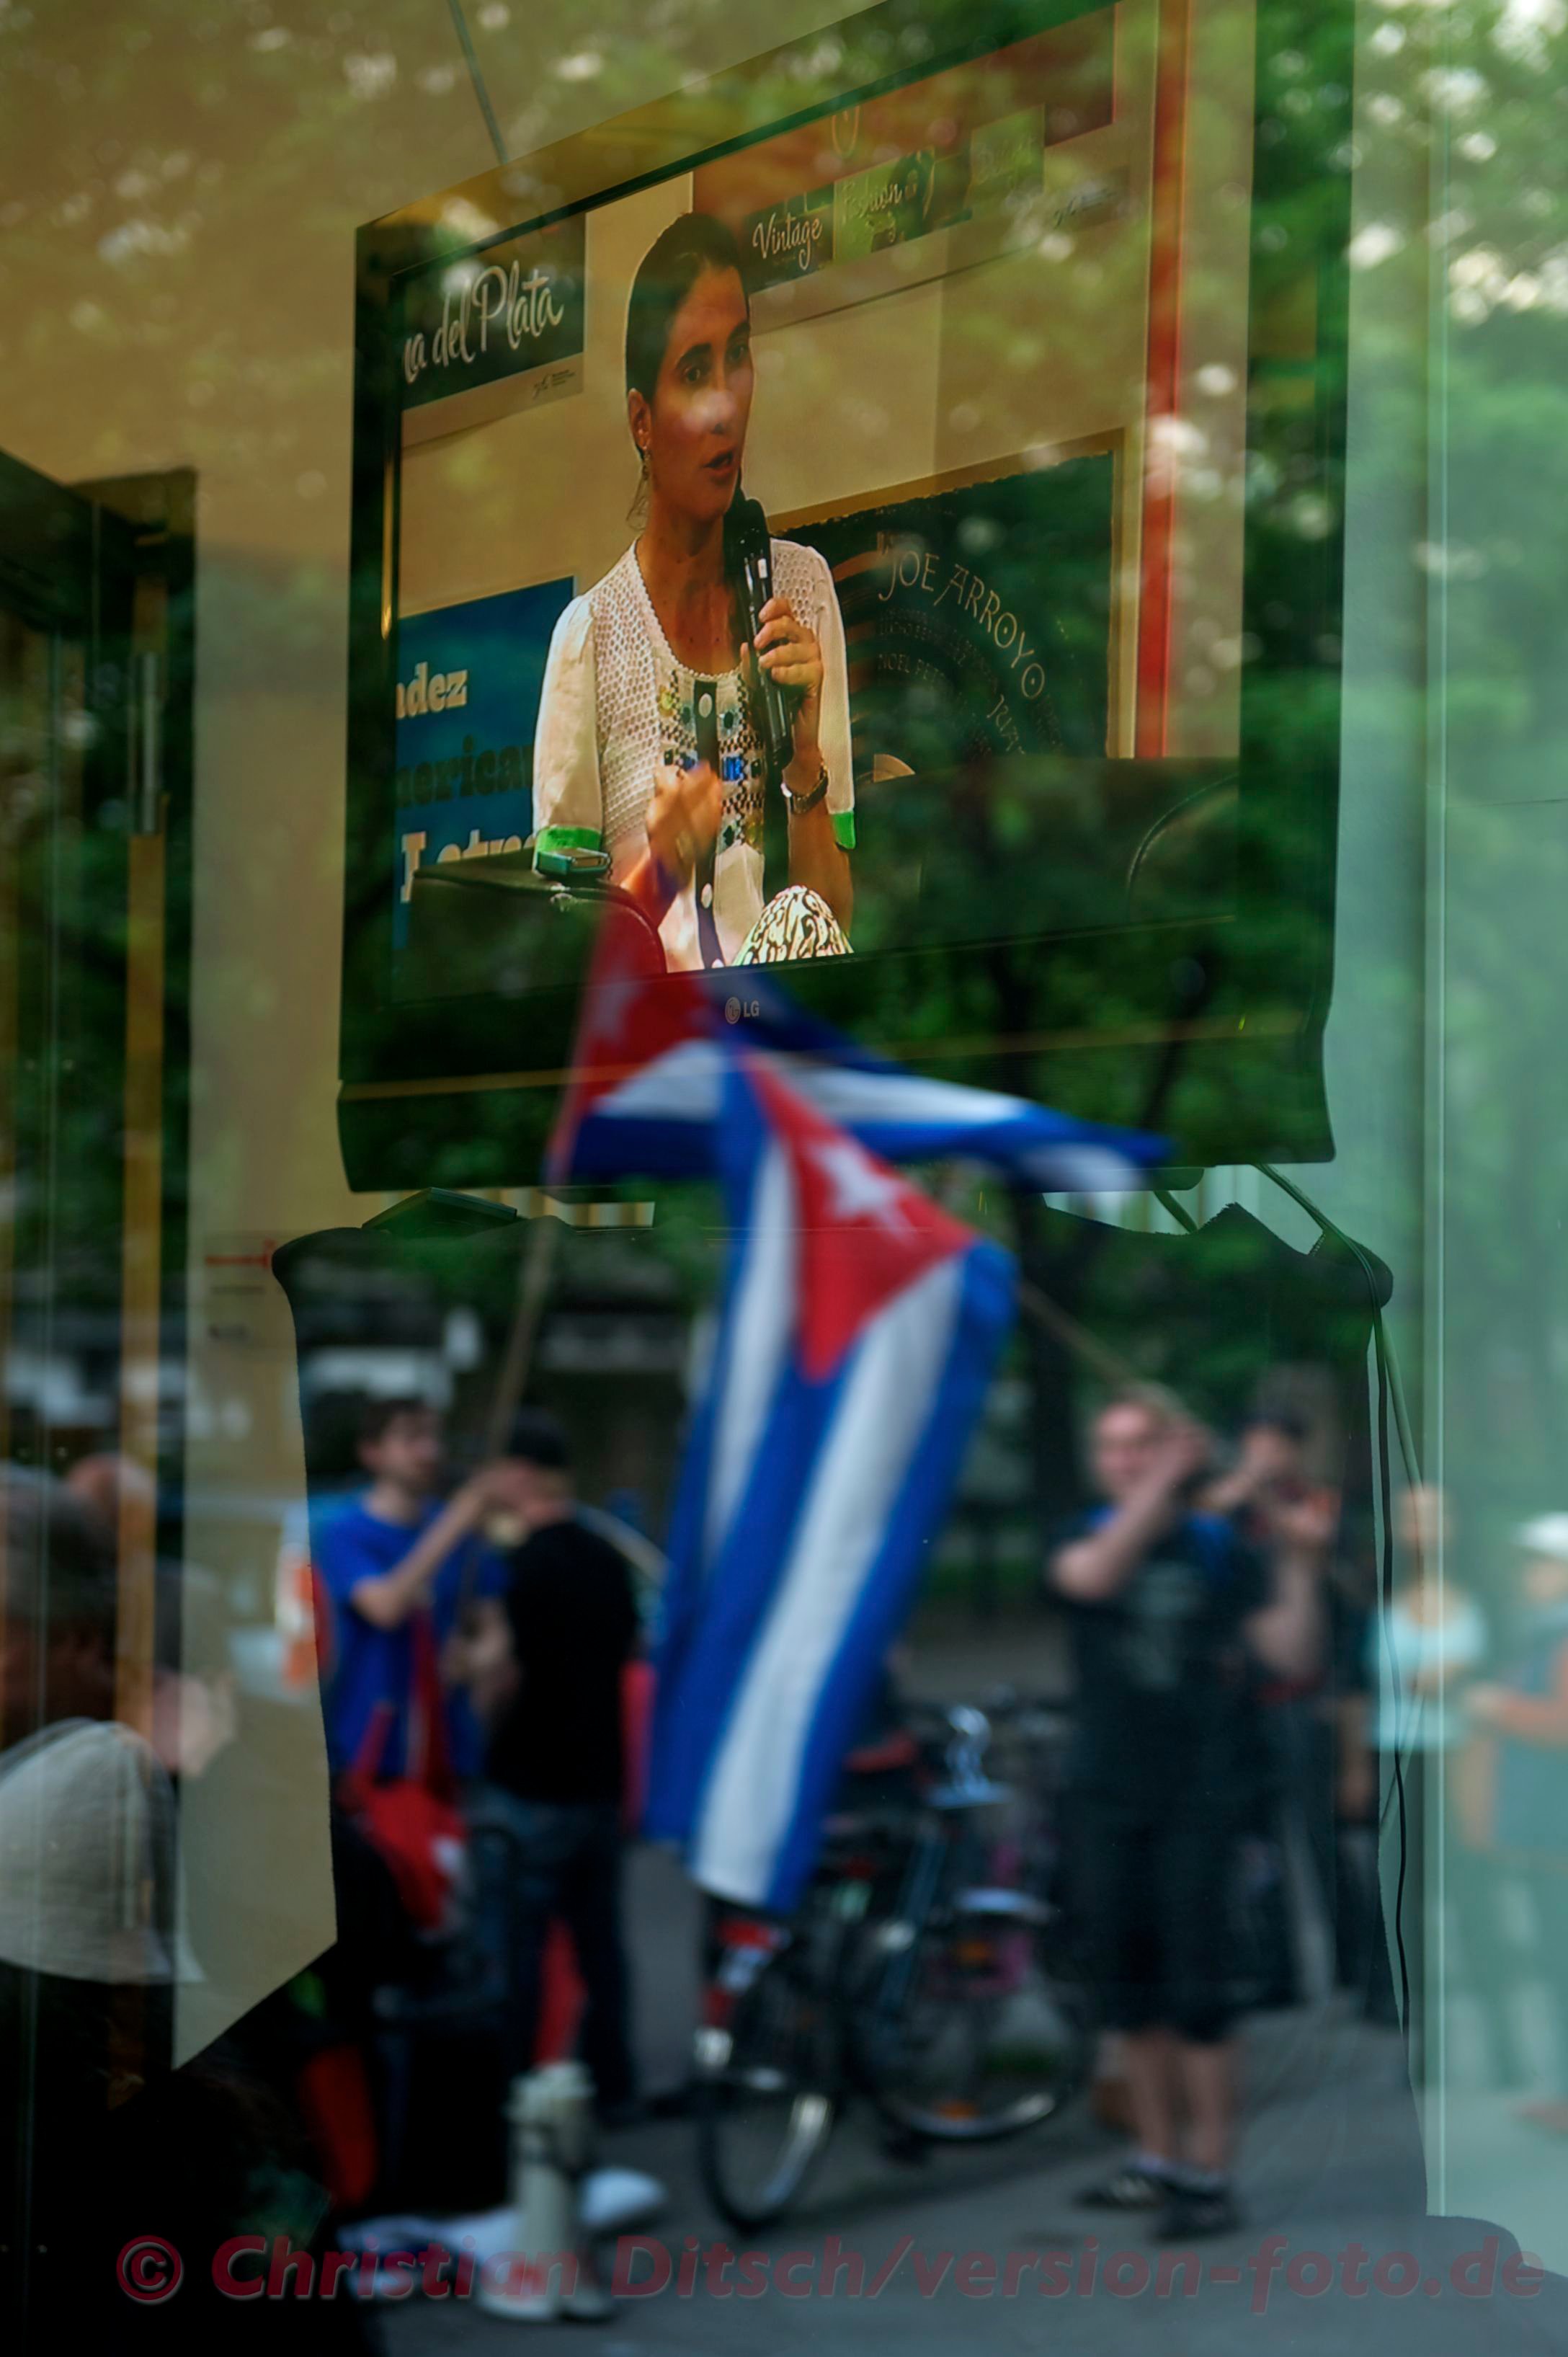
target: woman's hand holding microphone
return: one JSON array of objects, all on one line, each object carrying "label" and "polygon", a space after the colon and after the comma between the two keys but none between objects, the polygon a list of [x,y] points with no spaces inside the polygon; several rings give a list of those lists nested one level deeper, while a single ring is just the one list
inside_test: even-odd
[{"label": "woman's hand holding microphone", "polygon": [[779,687],[790,690],[792,757],[781,778],[789,813],[789,882],[814,891],[847,935],[852,925],[854,899],[848,856],[837,841],[826,800],[827,772],[822,752],[820,732],[825,667],[821,642],[810,626],[797,617],[787,598],[776,595],[763,607],[754,651],[755,660]]},{"label": "woman's hand holding microphone", "polygon": [[793,690],[790,713],[793,755],[783,782],[796,794],[804,795],[816,784],[821,767],[820,726],[824,665],[819,640],[807,625],[797,619],[787,598],[776,595],[763,607],[753,654],[759,666],[780,687]]},{"label": "woman's hand holding microphone", "polygon": [[656,869],[665,884],[667,898],[672,898],[690,882],[697,861],[715,842],[721,823],[723,797],[719,780],[708,763],[699,763],[687,770],[661,762],[655,767],[653,791],[646,819],[648,844]]}]

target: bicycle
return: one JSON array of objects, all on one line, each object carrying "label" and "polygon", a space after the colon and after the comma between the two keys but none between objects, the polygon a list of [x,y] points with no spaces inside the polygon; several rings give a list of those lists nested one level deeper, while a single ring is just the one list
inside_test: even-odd
[{"label": "bicycle", "polygon": [[822,2158],[847,2102],[857,2093],[871,2102],[895,2145],[987,2143],[1017,2135],[1056,2115],[1086,2083],[1093,2054],[1094,2008],[1061,1917],[1036,1868],[1041,1852],[1017,1833],[998,1843],[993,1821],[1010,1807],[1029,1823],[1029,1800],[986,1772],[993,1722],[986,1713],[961,1705],[942,1712],[940,1752],[924,1746],[913,1796],[831,1819],[820,1867],[800,1911],[788,1924],[733,1912],[718,1925],[718,1959],[694,2047],[700,2167],[704,2188],[723,2217],[743,2232],[767,2227],[789,2209]]}]

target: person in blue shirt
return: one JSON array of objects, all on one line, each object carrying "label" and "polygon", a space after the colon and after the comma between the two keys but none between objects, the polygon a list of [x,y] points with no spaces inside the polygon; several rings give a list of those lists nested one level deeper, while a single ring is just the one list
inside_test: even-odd
[{"label": "person in blue shirt", "polygon": [[382,1780],[439,1776],[442,1751],[455,1777],[470,1777],[479,1765],[482,1737],[465,1688],[443,1682],[439,1667],[472,1602],[505,1591],[506,1566],[484,1538],[484,1522],[501,1501],[501,1469],[484,1467],[441,1503],[437,1491],[445,1458],[444,1431],[438,1413],[417,1397],[371,1402],[361,1421],[358,1452],[371,1485],[320,1524],[313,1543],[316,1566],[332,1614],[330,1662],[324,1695],[328,1755],[334,1774],[356,1766]]}]

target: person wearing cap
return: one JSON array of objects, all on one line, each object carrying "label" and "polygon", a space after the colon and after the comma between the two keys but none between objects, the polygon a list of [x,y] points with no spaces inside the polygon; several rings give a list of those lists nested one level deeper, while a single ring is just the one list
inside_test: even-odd
[{"label": "person wearing cap", "polygon": [[[145,1738],[114,1720],[69,1718],[44,1725],[0,1755],[0,2108],[9,2131],[0,2148],[0,2242],[25,2215],[31,2245],[25,2269],[11,2253],[0,2266],[0,2339],[7,2348],[80,2345],[102,2351],[279,2348],[345,2357],[371,2357],[360,2302],[258,2302],[237,2311],[214,2283],[211,2256],[233,2236],[282,2234],[318,2264],[325,2200],[304,2133],[284,2098],[246,2062],[242,2028],[177,2071],[172,2064],[177,1998],[205,1977],[177,1921],[175,1806],[171,1780]],[[124,2287],[123,2255],[149,2244],[160,2262],[175,2252],[184,2271],[177,2303],[138,2309]]]},{"label": "person wearing cap", "polygon": [[1556,1512],[1533,1519],[1517,1532],[1522,1609],[1514,1648],[1498,1681],[1472,1685],[1466,1697],[1468,1721],[1490,1738],[1492,1751],[1493,1835],[1498,1857],[1518,1868],[1529,1891],[1535,1932],[1537,1966],[1552,2002],[1557,2083],[1547,2094],[1522,2104],[1523,2115],[1552,2133],[1568,2136],[1568,1513]]},{"label": "person wearing cap", "polygon": [[204,1977],[182,1936],[156,1920],[158,1897],[173,1897],[174,1805],[171,1784],[150,1746],[131,1729],[112,1720],[68,1719],[39,1728],[0,1758],[0,1961],[27,1970],[97,1984],[161,1986]]}]

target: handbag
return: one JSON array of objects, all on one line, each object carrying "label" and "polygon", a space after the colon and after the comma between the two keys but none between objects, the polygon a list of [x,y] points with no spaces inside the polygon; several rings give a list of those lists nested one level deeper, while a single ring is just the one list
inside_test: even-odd
[{"label": "handbag", "polygon": [[433,1624],[427,1608],[414,1614],[411,1625],[413,1676],[409,1712],[407,1773],[381,1781],[379,1771],[396,1709],[390,1698],[375,1705],[355,1759],[339,1780],[338,1803],[385,1862],[411,1921],[420,1931],[440,1931],[449,1923],[464,1861],[467,1830],[455,1803],[456,1786],[446,1743]]}]

